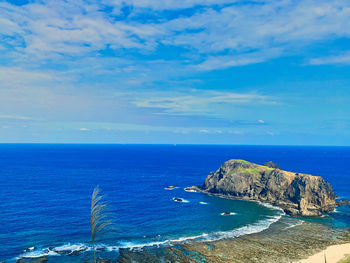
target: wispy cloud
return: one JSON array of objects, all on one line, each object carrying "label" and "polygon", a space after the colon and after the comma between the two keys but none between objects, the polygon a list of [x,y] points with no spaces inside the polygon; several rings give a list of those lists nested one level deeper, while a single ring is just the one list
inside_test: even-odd
[{"label": "wispy cloud", "polygon": [[221,105],[230,105],[255,104],[277,104],[271,97],[253,93],[243,93],[225,92],[213,91],[193,90],[187,92],[186,95],[182,94],[178,94],[177,96],[169,96],[165,93],[158,97],[138,98],[133,102],[137,107],[160,109],[163,113],[179,115],[215,115]]},{"label": "wispy cloud", "polygon": [[[259,3],[247,3],[232,5],[219,9],[207,9],[190,17],[174,19],[168,22],[170,28],[180,31],[186,31],[182,34],[171,35],[166,41],[175,45],[191,46],[207,57],[208,62],[203,63],[203,69],[219,68],[238,66],[257,63],[281,56],[298,54],[300,48],[325,39],[332,39],[343,36],[347,37],[350,33],[349,29],[345,26],[349,19],[349,3],[345,1],[318,1],[317,4],[311,0],[297,2],[287,1],[266,1]],[[211,53],[217,55],[224,51],[229,54],[212,58]],[[247,51],[258,52],[257,56],[251,56]],[[263,56],[264,53],[271,53],[271,56]],[[270,52],[278,49],[279,52]],[[189,28],[193,31],[186,32]]]},{"label": "wispy cloud", "polygon": [[222,69],[235,66],[243,66],[257,63],[262,62],[266,59],[259,57],[243,56],[245,55],[237,57],[233,56],[227,56],[211,57],[207,59],[202,63],[195,65],[195,69],[196,68],[201,71],[209,71],[217,69]]},{"label": "wispy cloud", "polygon": [[[102,122],[79,122],[73,123],[51,122],[50,127],[54,130],[78,130],[84,132],[88,131],[99,132],[103,131],[107,133],[130,132],[140,132],[144,133],[153,132],[159,132],[171,134],[192,134],[211,135],[228,134],[237,135],[241,135],[247,132],[256,132],[262,134],[266,133],[262,130],[255,131],[244,124],[240,125],[236,125],[236,127],[223,127],[219,126],[214,128],[202,127],[189,127],[181,126],[173,127],[157,125],[145,125],[126,123]],[[83,128],[77,128],[83,126]]]},{"label": "wispy cloud", "polygon": [[190,0],[186,1],[170,0],[131,0],[127,1],[123,0],[113,0],[107,2],[113,5],[116,13],[119,13],[121,8],[126,5],[130,5],[134,7],[134,8],[149,9],[157,11],[170,10],[184,9],[191,8],[195,6],[203,6],[218,5],[228,3],[232,3],[232,0]]},{"label": "wispy cloud", "polygon": [[225,133],[230,134],[236,134],[231,130],[226,128],[224,129],[219,128],[221,129],[203,129],[199,130],[200,133],[205,134],[221,134]]},{"label": "wispy cloud", "polygon": [[[347,90],[339,88],[340,93],[321,91],[317,103],[309,96],[308,103],[298,100],[288,103],[293,96],[305,98],[319,90],[303,82],[290,92],[291,80],[298,70],[289,70],[288,66],[296,67],[306,61],[312,65],[335,64],[343,66],[350,64],[350,52],[341,53],[350,36],[350,2],[346,0],[307,0],[301,1],[279,0],[253,1],[233,0],[113,0],[109,1],[85,0],[64,1],[52,0],[32,0],[16,6],[8,1],[0,1],[0,115],[1,125],[9,126],[8,131],[27,123],[29,131],[38,126],[37,132],[50,129],[53,122],[59,123],[60,128],[82,136],[93,136],[100,126],[104,132],[152,131],[157,133],[198,134],[207,137],[216,134],[246,135],[254,130],[266,135],[266,128],[278,136],[278,124],[288,119],[287,129],[304,119],[304,127],[313,125],[325,116],[317,113],[320,104],[329,111],[329,115],[346,115]],[[344,101],[329,99],[334,93]],[[309,109],[308,116],[300,112]],[[306,73],[297,76],[305,79]],[[90,132],[80,132],[87,128]],[[322,102],[327,99],[328,106]],[[287,66],[284,72],[279,70]]]},{"label": "wispy cloud", "polygon": [[336,64],[350,64],[350,51],[347,51],[342,54],[333,56],[328,56],[324,57],[314,58],[309,61],[309,64],[313,65],[317,65]]},{"label": "wispy cloud", "polygon": [[268,135],[273,136],[276,134],[274,132],[270,131],[266,131],[267,136]]},{"label": "wispy cloud", "polygon": [[[159,46],[177,46],[186,49],[186,53],[191,59],[195,55],[202,59],[197,60],[199,69],[206,70],[258,63],[280,56],[298,54],[300,48],[322,40],[350,36],[350,29],[346,26],[350,21],[350,5],[346,0],[332,1],[323,0],[319,1],[308,0],[296,2],[283,0],[279,1],[250,2],[240,1],[233,2],[228,0],[216,1],[208,0],[204,1],[192,0],[183,2],[172,0],[163,1],[135,0],[124,1],[118,0],[109,2],[101,1],[74,1],[62,2],[48,0],[40,2],[33,2],[20,6],[15,6],[5,2],[0,3],[0,32],[8,50],[12,52],[12,57],[34,56],[38,59],[63,57],[67,55],[71,57],[91,55],[98,58],[98,52],[106,50],[131,50],[140,53],[155,52]],[[181,10],[191,8],[192,12],[170,17],[164,10]],[[141,19],[142,14],[148,14],[149,20]],[[114,12],[105,12],[111,8]],[[266,57],[261,54],[271,54]],[[153,13],[146,10],[158,11]]]},{"label": "wispy cloud", "polygon": [[282,55],[283,49],[274,49],[270,48],[270,49],[263,52],[250,52],[237,55],[213,56],[208,57],[202,62],[193,66],[195,68],[200,71],[210,71],[218,69],[222,69],[239,66],[243,66],[251,64],[255,64],[263,62],[271,58],[275,58],[279,55]]},{"label": "wispy cloud", "polygon": [[39,120],[31,117],[24,116],[12,115],[0,115],[0,119],[7,120],[13,120],[24,121],[29,120],[33,121],[34,120]]},{"label": "wispy cloud", "polygon": [[46,83],[49,81],[59,81],[68,80],[61,74],[53,71],[47,70],[40,70],[26,69],[19,67],[8,67],[0,65],[0,79],[2,83],[2,88],[5,86],[9,86],[13,87],[15,86],[31,85],[35,83],[37,85],[40,83]]}]

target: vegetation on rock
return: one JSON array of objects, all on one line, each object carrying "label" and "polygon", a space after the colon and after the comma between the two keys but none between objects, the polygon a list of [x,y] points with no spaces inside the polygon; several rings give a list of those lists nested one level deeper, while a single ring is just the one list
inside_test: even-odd
[{"label": "vegetation on rock", "polygon": [[204,192],[223,195],[228,197],[269,202],[282,208],[286,213],[296,216],[321,216],[323,212],[333,211],[336,206],[335,195],[330,184],[320,177],[311,175],[284,171],[274,167],[278,166],[270,161],[268,166],[251,163],[247,161],[234,159],[226,162],[215,172],[210,173],[207,177],[204,184],[201,189]]}]

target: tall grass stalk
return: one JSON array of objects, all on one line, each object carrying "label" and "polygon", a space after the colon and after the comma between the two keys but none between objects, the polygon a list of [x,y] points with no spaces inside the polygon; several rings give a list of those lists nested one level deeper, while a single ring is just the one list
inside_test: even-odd
[{"label": "tall grass stalk", "polygon": [[98,186],[94,188],[93,193],[91,199],[90,225],[91,229],[91,234],[93,251],[94,263],[96,263],[95,244],[95,239],[97,234],[103,229],[108,226],[113,224],[113,222],[109,220],[108,219],[108,214],[104,211],[106,211],[107,204],[103,201],[103,197],[104,196],[100,195],[100,190]]}]

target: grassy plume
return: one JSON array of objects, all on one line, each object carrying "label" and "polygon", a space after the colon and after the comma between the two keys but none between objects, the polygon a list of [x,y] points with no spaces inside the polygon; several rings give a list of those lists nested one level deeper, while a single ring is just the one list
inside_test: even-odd
[{"label": "grassy plume", "polygon": [[91,231],[92,243],[93,249],[94,263],[96,263],[95,246],[95,239],[97,234],[102,230],[108,226],[113,224],[113,222],[109,220],[108,219],[108,214],[105,213],[107,205],[103,200],[103,196],[101,195],[100,194],[100,190],[98,186],[94,188],[91,200],[91,210],[90,221]]}]

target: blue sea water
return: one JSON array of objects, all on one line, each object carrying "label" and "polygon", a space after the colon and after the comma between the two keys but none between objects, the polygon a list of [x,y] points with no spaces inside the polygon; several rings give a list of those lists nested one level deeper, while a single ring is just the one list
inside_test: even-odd
[{"label": "blue sea water", "polygon": [[[43,249],[72,250],[87,249],[79,256],[65,256],[49,251],[49,262],[80,262],[91,257],[89,220],[90,198],[94,187],[99,185],[109,204],[109,211],[116,225],[117,230],[106,233],[97,239],[98,247],[106,251],[98,253],[117,259],[119,247],[141,247],[148,244],[174,244],[181,242],[195,240],[211,240],[242,235],[263,230],[283,216],[282,211],[254,202],[223,199],[203,194],[186,192],[182,188],[194,185],[201,185],[209,172],[214,171],[225,161],[231,159],[243,159],[260,164],[271,160],[280,165],[282,169],[322,176],[331,183],[337,195],[350,200],[350,147],[252,146],[164,145],[82,145],[48,144],[1,144],[0,149],[0,260],[14,261],[20,256],[35,256],[47,254]],[[340,207],[336,212],[317,220],[337,227],[350,227],[350,207]],[[179,203],[172,201],[173,197],[184,198],[187,202]],[[170,184],[179,187],[170,191],[163,189]],[[232,212],[231,216],[221,216],[222,212]]]}]

